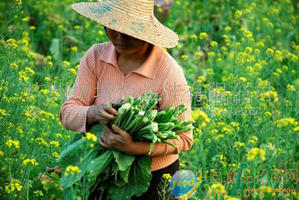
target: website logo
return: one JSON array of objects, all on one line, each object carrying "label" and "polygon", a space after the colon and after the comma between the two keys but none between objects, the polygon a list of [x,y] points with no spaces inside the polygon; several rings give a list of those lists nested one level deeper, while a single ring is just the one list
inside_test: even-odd
[{"label": "website logo", "polygon": [[200,182],[195,175],[191,170],[178,170],[172,177],[169,186],[170,190],[173,196],[182,199],[190,198],[192,197],[197,193],[197,189],[200,184]]}]

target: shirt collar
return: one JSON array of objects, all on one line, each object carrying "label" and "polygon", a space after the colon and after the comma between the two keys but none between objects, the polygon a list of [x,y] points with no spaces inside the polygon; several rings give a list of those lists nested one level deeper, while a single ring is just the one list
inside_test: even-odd
[{"label": "shirt collar", "polygon": [[[131,71],[140,74],[149,78],[154,79],[156,75],[158,68],[159,63],[161,59],[162,53],[163,50],[159,46],[155,45],[153,45],[153,47],[150,53],[150,54],[143,64],[137,70]],[[111,41],[109,41],[108,44],[107,48],[105,50],[99,57],[99,59],[107,63],[109,63],[113,65],[114,67],[118,67],[117,63],[116,52],[115,48]]]}]

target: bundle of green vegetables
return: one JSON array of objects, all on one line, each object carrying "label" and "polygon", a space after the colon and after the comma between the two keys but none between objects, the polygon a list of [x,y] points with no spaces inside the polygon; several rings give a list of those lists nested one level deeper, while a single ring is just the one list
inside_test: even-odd
[{"label": "bundle of green vegetables", "polygon": [[[80,135],[75,138],[60,155],[57,161],[58,165],[62,166],[62,175],[60,179],[60,185],[62,186],[64,199],[76,199],[78,196],[83,197],[88,197],[92,191],[101,194],[107,191],[108,199],[117,200],[123,200],[130,199],[133,195],[140,196],[148,189],[151,178],[151,157],[147,156],[136,156],[130,155],[117,151],[104,148],[98,142],[102,128],[100,125],[96,135],[89,133],[84,134],[86,137]],[[179,139],[176,133],[183,132],[193,129],[193,126],[187,126],[193,121],[178,120],[178,116],[188,109],[182,104],[177,107],[171,106],[164,110],[159,112],[154,108],[160,100],[155,93],[149,92],[143,94],[137,98],[129,97],[125,103],[123,97],[120,102],[124,102],[118,110],[118,115],[116,119],[109,122],[108,125],[111,129],[113,123],[129,133],[134,141],[148,141],[152,143],[150,151],[155,143],[162,142],[176,147],[176,145],[165,141],[169,139]],[[114,103],[112,106],[117,109]],[[94,128],[91,132],[95,132]]]}]

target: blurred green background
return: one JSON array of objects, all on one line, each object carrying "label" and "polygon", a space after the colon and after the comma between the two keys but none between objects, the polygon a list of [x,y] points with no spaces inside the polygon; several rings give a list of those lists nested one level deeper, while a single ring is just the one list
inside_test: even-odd
[{"label": "blurred green background", "polygon": [[[299,131],[298,116],[298,89],[299,85],[298,70],[298,2],[289,0],[191,0],[187,1],[175,0],[167,17],[162,22],[180,36],[179,44],[174,48],[167,50],[183,68],[192,94],[193,117],[196,128],[193,133],[194,143],[190,151],[180,153],[181,169],[189,169],[202,179],[195,199],[298,199],[298,135]],[[1,0],[0,8],[0,131],[0,199],[46,199],[59,196],[59,186],[57,182],[46,179],[40,179],[39,174],[44,172],[47,167],[52,167],[63,147],[76,133],[65,129],[59,122],[59,111],[69,92],[75,79],[80,59],[92,44],[107,41],[103,27],[95,22],[78,14],[71,9],[70,4],[80,1],[74,0],[22,0]],[[232,171],[236,173],[235,183],[228,181],[227,173]],[[157,7],[155,12],[157,16],[161,15],[162,9]],[[221,180],[215,178],[216,172],[221,174]],[[290,192],[278,192],[285,188]]]}]

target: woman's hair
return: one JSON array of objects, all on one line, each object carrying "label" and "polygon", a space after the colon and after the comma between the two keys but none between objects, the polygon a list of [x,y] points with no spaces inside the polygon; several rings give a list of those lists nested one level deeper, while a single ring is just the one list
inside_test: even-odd
[{"label": "woman's hair", "polygon": [[104,26],[104,30],[105,30],[107,36],[108,36],[107,32],[107,28],[108,27]]}]

